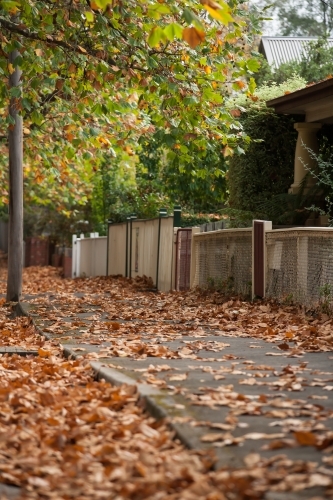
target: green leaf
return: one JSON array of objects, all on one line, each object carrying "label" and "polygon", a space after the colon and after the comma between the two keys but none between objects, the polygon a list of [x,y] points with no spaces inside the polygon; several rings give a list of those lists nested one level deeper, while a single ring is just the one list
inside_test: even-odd
[{"label": "green leaf", "polygon": [[21,87],[12,87],[9,91],[10,95],[13,97],[17,98],[21,97]]},{"label": "green leaf", "polygon": [[7,115],[6,120],[7,123],[11,125],[15,125],[15,122],[16,124],[15,118],[10,115]]},{"label": "green leaf", "polygon": [[156,3],[157,4],[150,5],[148,8],[148,15],[155,19],[159,19],[163,14],[168,14],[170,13],[170,9],[166,4]]},{"label": "green leaf", "polygon": [[157,26],[151,30],[151,31],[148,37],[148,44],[152,47],[153,47],[157,46],[165,35],[162,28]]},{"label": "green leaf", "polygon": [[248,85],[249,91],[252,95],[253,93],[256,88],[256,83],[254,79],[254,78],[251,77]]},{"label": "green leaf", "polygon": [[218,4],[214,2],[212,7],[210,4],[203,3],[203,7],[205,8],[212,18],[217,20],[221,22],[225,25],[228,25],[229,22],[233,22],[234,20],[230,14],[230,8],[225,2],[221,2]]},{"label": "green leaf", "polygon": [[0,3],[0,7],[5,10],[8,11],[12,11],[12,10],[17,8],[20,6],[20,2],[19,1],[7,0],[2,0]]},{"label": "green leaf", "polygon": [[43,120],[44,119],[42,114],[35,110],[31,113],[31,119],[33,123],[40,126],[42,124]]},{"label": "green leaf", "polygon": [[188,105],[197,104],[198,102],[198,101],[195,97],[191,96],[189,97],[185,97],[183,100],[183,104],[187,106]]},{"label": "green leaf", "polygon": [[185,75],[181,74],[176,74],[175,77],[177,80],[185,81],[187,79]]},{"label": "green leaf", "polygon": [[111,2],[108,0],[94,0],[94,2],[96,5],[97,6],[104,10]]},{"label": "green leaf", "polygon": [[260,67],[260,62],[256,59],[252,58],[254,59],[249,59],[246,63],[247,69],[252,72],[257,72]]},{"label": "green leaf", "polygon": [[183,27],[177,23],[171,23],[164,28],[164,32],[168,40],[171,41],[175,39],[173,38],[177,38],[181,39],[182,37]]},{"label": "green leaf", "polygon": [[218,103],[222,103],[223,101],[223,97],[219,94],[215,92],[214,92],[208,88],[205,88],[203,93],[204,97],[211,101],[211,102]]},{"label": "green leaf", "polygon": [[50,171],[56,178],[59,178],[60,177],[60,173],[59,170],[54,167],[52,167],[51,166]]},{"label": "green leaf", "polygon": [[23,60],[22,56],[20,55],[18,55],[13,62],[13,66],[16,67],[14,68],[22,66]]},{"label": "green leaf", "polygon": [[191,25],[192,24],[199,29],[204,30],[204,27],[201,21],[192,11],[187,8],[185,8],[183,12],[183,16],[187,24]]},{"label": "green leaf", "polygon": [[149,68],[154,68],[158,67],[158,62],[152,57],[148,57],[147,61]]},{"label": "green leaf", "polygon": [[85,11],[85,15],[87,20],[89,23],[93,23],[94,21],[94,13],[90,11]]},{"label": "green leaf", "polygon": [[31,110],[31,105],[30,101],[26,98],[23,98],[22,100],[22,104],[23,108],[29,111]]}]

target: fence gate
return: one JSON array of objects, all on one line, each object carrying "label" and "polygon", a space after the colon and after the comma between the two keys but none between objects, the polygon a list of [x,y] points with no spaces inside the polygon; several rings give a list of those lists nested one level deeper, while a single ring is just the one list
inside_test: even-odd
[{"label": "fence gate", "polygon": [[182,228],[177,230],[176,249],[176,255],[175,278],[175,286],[176,290],[181,291],[186,290],[190,288],[190,276],[191,256],[191,252],[192,228]]}]

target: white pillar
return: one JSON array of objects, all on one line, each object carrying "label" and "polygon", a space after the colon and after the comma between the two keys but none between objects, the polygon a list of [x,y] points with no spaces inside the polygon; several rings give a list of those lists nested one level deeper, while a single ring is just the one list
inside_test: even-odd
[{"label": "white pillar", "polygon": [[[315,153],[318,153],[317,131],[323,126],[319,123],[312,123],[303,122],[299,123],[295,123],[294,127],[298,132],[298,136],[295,153],[294,172],[294,181],[289,190],[289,193],[294,194],[298,192],[301,183],[308,171],[305,167],[305,165],[312,170],[316,170],[316,160],[311,157],[305,146],[310,149]],[[315,180],[313,177],[308,180],[307,185],[308,187],[315,184]]]}]

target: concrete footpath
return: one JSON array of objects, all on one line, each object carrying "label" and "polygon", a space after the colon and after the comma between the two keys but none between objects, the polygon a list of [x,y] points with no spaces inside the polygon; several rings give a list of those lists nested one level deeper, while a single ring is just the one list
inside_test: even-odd
[{"label": "concrete footpath", "polygon": [[[274,462],[278,458],[290,461],[290,485],[285,477],[285,487],[293,491],[268,491],[264,498],[268,500],[280,500],[332,498],[326,488],[333,476],[333,463],[331,459],[333,447],[333,352],[294,354],[281,346],[245,335],[240,337],[219,328],[175,318],[166,320],[157,317],[141,320],[139,310],[147,305],[136,303],[137,317],[127,318],[123,313],[117,318],[116,313],[102,310],[97,297],[89,303],[81,300],[79,309],[68,311],[56,295],[44,297],[44,307],[36,306],[28,295],[20,303],[21,313],[30,315],[42,335],[49,339],[58,339],[68,357],[88,356],[97,376],[116,384],[136,384],[147,411],[157,418],[167,418],[179,439],[187,446],[194,449],[213,449],[217,457],[216,467],[242,467],[250,457],[254,462],[262,457]],[[312,462],[317,475],[306,487],[292,485],[295,480],[295,463]],[[131,335],[122,349],[114,340],[124,336],[127,327]],[[132,355],[126,350],[129,346],[136,355]],[[134,334],[140,330],[140,338]],[[297,481],[302,482],[301,473]]]}]

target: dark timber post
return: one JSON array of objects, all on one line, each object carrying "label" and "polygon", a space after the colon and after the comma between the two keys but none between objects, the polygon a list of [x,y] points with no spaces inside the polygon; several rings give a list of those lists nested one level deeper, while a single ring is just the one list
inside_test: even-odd
[{"label": "dark timber post", "polygon": [[162,207],[159,211],[159,218],[158,233],[157,252],[157,261],[156,280],[156,289],[158,290],[159,269],[160,246],[161,225],[161,218],[167,216],[167,209],[163,208]]},{"label": "dark timber post", "polygon": [[129,275],[130,279],[132,277],[131,272],[132,274],[132,226],[133,220],[135,220],[137,218],[135,214],[132,214],[130,217],[130,221],[129,228],[130,232],[129,237]]},{"label": "dark timber post", "polygon": [[128,265],[129,247],[129,227],[131,218],[130,216],[126,218],[126,251],[125,260],[126,258],[125,267],[125,277],[128,277]]},{"label": "dark timber post", "polygon": [[178,227],[179,228],[181,224],[181,207],[179,206],[174,206],[174,227]]},{"label": "dark timber post", "polygon": [[266,252],[266,231],[271,230],[272,228],[272,221],[253,220],[252,243],[252,298],[257,297],[265,298],[266,286],[266,263],[267,259]]},{"label": "dark timber post", "polygon": [[15,50],[9,55],[9,62],[14,70],[9,77],[9,85],[12,96],[10,100],[9,113],[12,122],[9,126],[9,133],[8,137],[9,145],[9,212],[8,245],[8,268],[7,291],[7,301],[17,302],[20,298],[22,290],[23,248],[23,122],[20,113],[20,93],[21,77],[22,73],[19,67],[15,65],[15,59],[20,56],[19,51]]},{"label": "dark timber post", "polygon": [[110,275],[109,274],[109,235],[110,225],[112,222],[112,220],[107,220],[107,255],[106,272],[106,276]]}]

